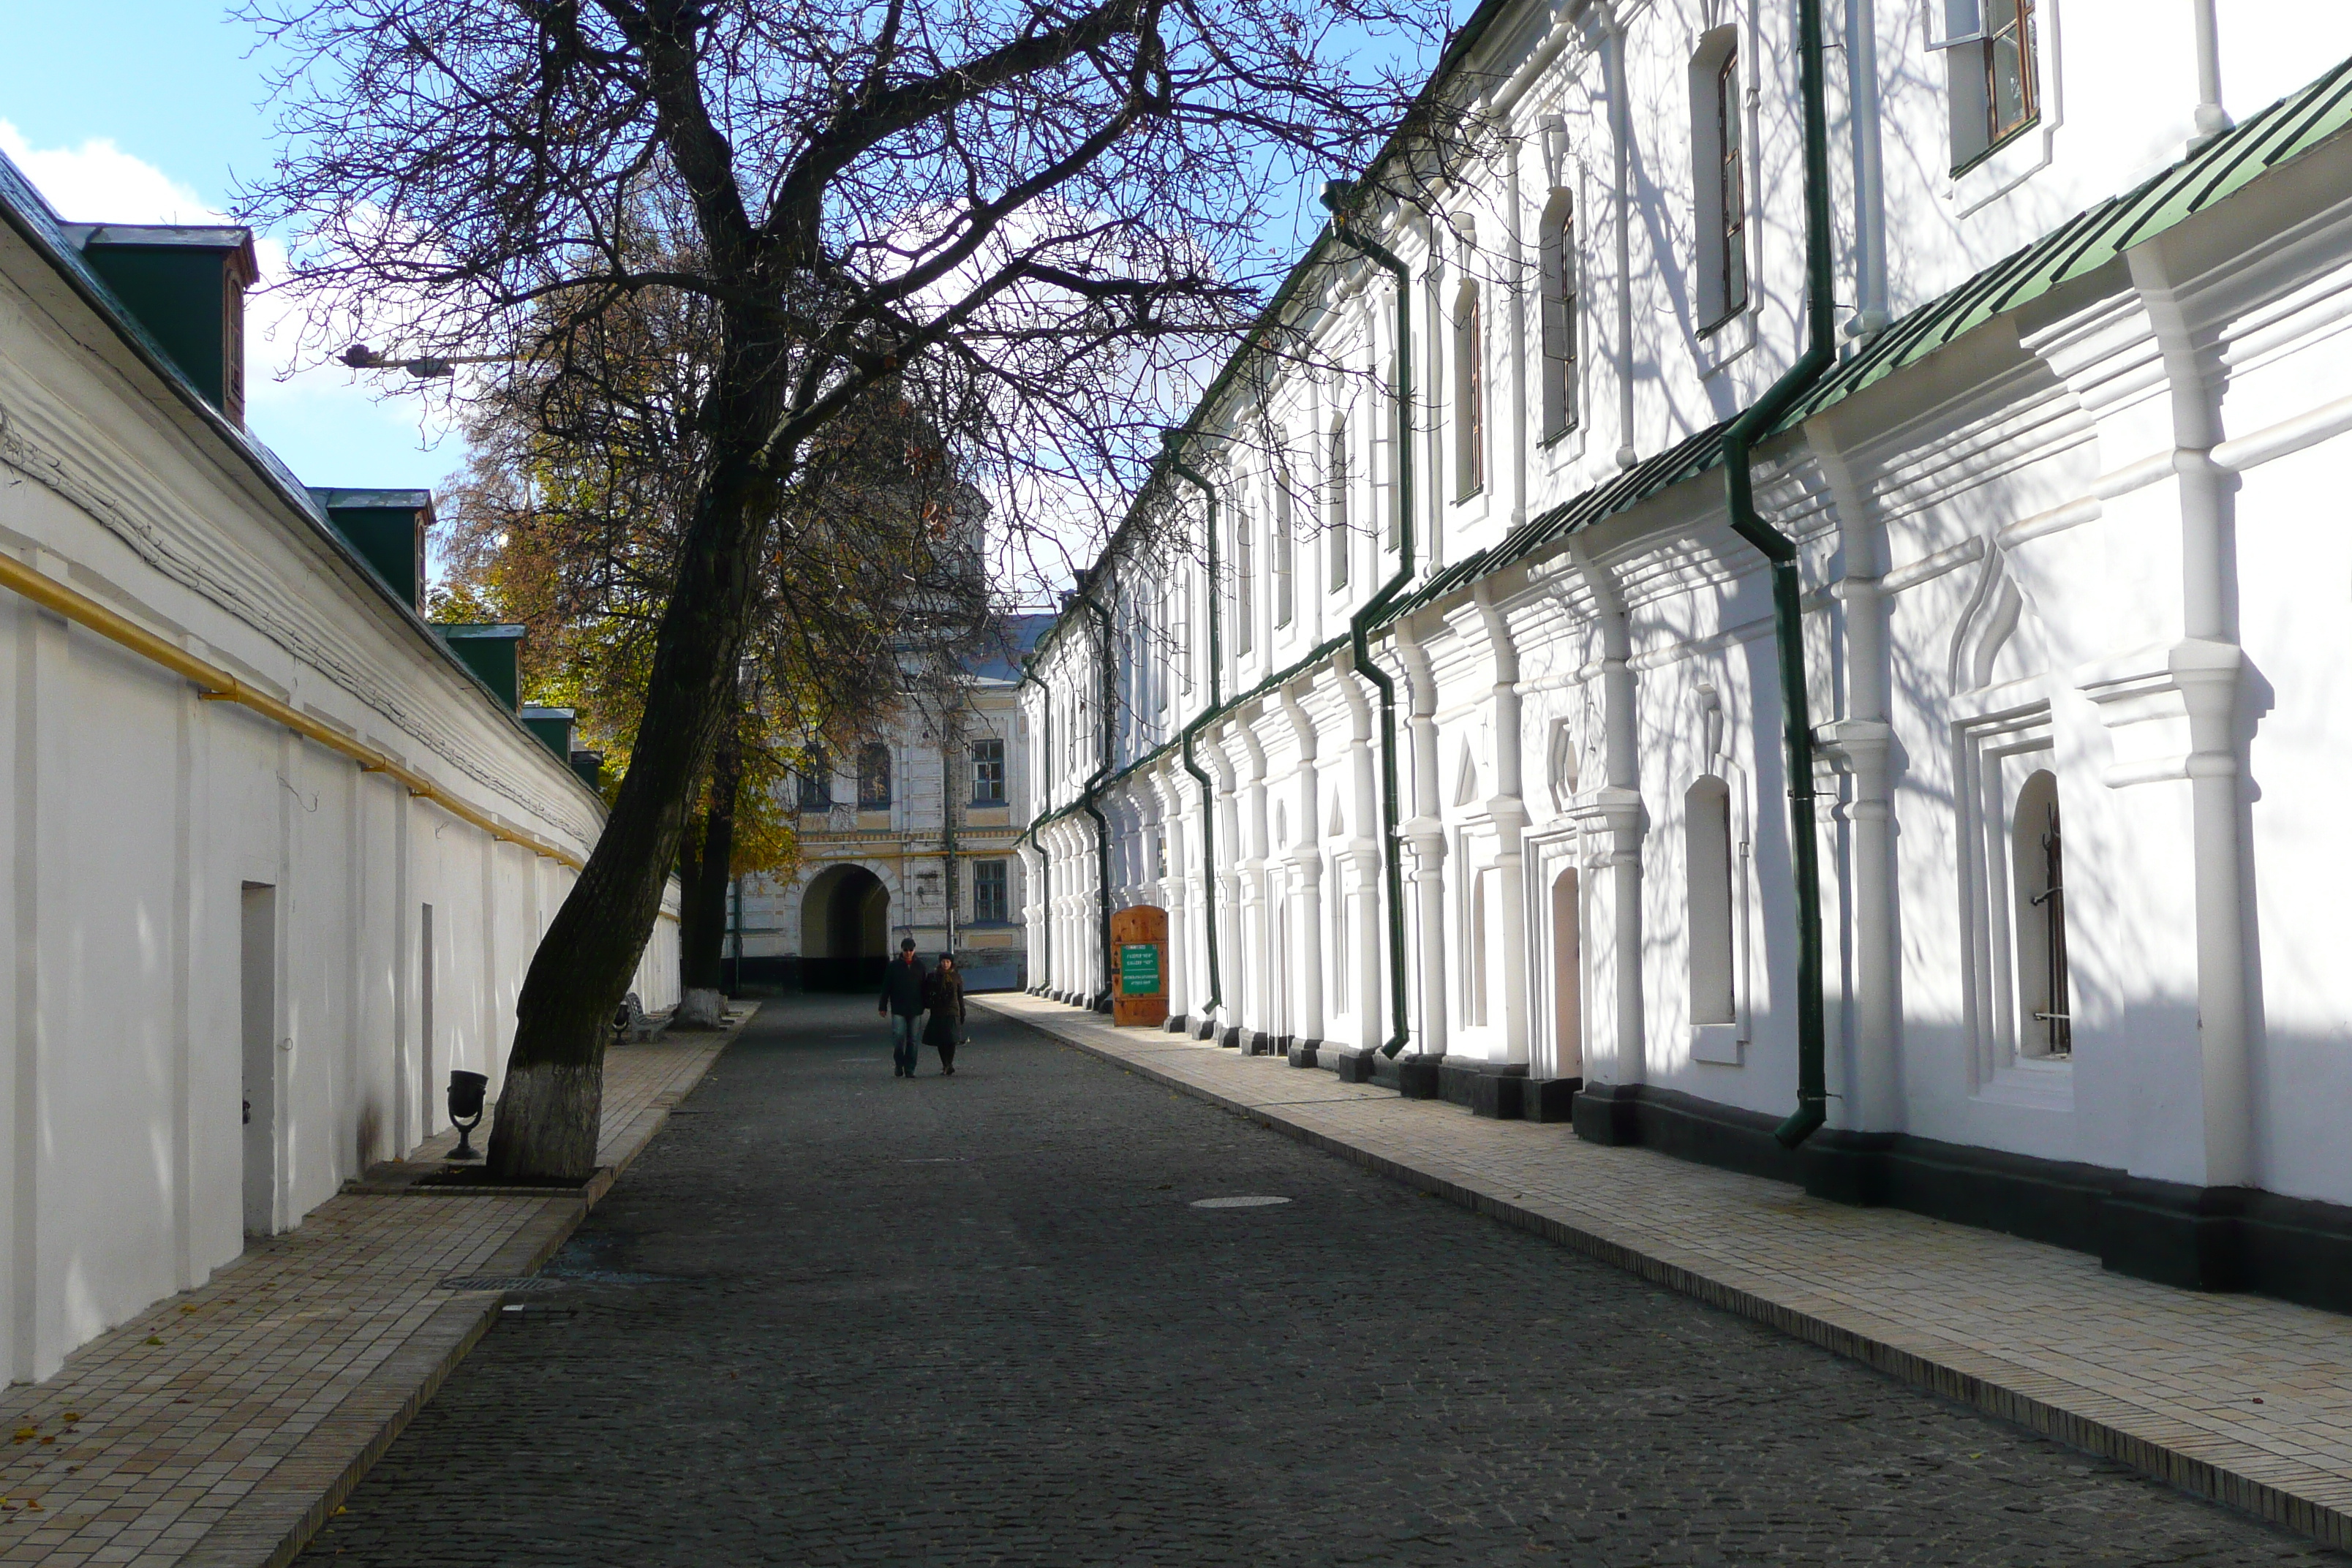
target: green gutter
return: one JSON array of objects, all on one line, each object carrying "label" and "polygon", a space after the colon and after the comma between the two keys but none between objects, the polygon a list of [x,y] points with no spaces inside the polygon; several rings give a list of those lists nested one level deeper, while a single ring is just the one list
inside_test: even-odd
[{"label": "green gutter", "polygon": [[1350,618],[1349,634],[1355,673],[1371,682],[1379,692],[1381,725],[1384,872],[1388,899],[1391,1033],[1381,1052],[1393,1059],[1404,1050],[1410,1039],[1404,966],[1405,944],[1397,795],[1395,698],[1393,680],[1370,658],[1367,633],[1412,579],[1413,569],[1412,403],[1411,375],[1410,276],[1408,267],[1386,247],[1349,228],[1340,210],[1351,191],[1344,181],[1327,181],[1321,197],[1332,216],[1331,235],[1391,272],[1397,283],[1396,354],[1393,384],[1398,414],[1397,449],[1399,562],[1397,572]]},{"label": "green gutter", "polygon": [[1799,552],[1796,543],[1764,521],[1755,508],[1749,463],[1752,445],[1770,433],[1786,411],[1834,365],[1826,116],[1823,89],[1823,47],[1818,0],[1799,0],[1801,95],[1803,113],[1808,347],[1795,363],[1729,426],[1723,447],[1731,527],[1769,561],[1777,662],[1783,709],[1791,856],[1799,919],[1795,1002],[1798,1026],[1798,1107],[1774,1132],[1780,1144],[1795,1149],[1824,1123],[1826,1097],[1822,914],[1814,803],[1814,752],[1808,710]]},{"label": "green gutter", "polygon": [[1214,487],[1181,460],[1181,448],[1185,432],[1173,429],[1163,434],[1166,467],[1199,489],[1205,500],[1207,574],[1204,599],[1208,624],[1210,700],[1206,708],[1184,727],[1181,734],[1182,765],[1199,785],[1202,803],[1202,894],[1208,968],[1208,997],[1200,1013],[1213,1027],[1216,1012],[1222,1007],[1222,981],[1216,933],[1216,865],[1214,850],[1214,807],[1212,780],[1195,759],[1193,747],[1199,732],[1222,713],[1221,685],[1222,649],[1217,602],[1219,503]]}]

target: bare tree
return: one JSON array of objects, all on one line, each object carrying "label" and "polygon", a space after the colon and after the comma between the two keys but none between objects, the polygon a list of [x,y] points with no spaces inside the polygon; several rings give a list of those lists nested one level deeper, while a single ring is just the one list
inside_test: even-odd
[{"label": "bare tree", "polygon": [[604,1031],[651,925],[761,598],[762,546],[817,437],[882,381],[953,429],[952,405],[978,408],[976,456],[995,495],[1078,495],[1133,475],[1160,404],[1178,399],[1263,300],[1252,239],[1271,208],[1307,174],[1358,165],[1402,115],[1412,91],[1398,72],[1365,69],[1367,36],[1433,37],[1446,18],[1436,0],[254,0],[247,11],[289,60],[275,83],[287,153],[239,203],[247,217],[291,230],[315,347],[388,340],[396,358],[479,361],[484,374],[564,375],[611,315],[646,289],[673,289],[712,313],[716,344],[690,416],[700,458],[678,503],[675,570],[655,637],[636,744],[606,829],[528,973],[489,1158],[496,1173],[580,1176],[594,1164]]}]

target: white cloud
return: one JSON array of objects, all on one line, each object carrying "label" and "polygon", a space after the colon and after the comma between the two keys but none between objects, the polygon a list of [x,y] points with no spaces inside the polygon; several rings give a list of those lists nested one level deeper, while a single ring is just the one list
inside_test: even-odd
[{"label": "white cloud", "polygon": [[[300,312],[283,295],[265,290],[250,296],[247,308],[247,416],[261,437],[310,483],[433,485],[464,462],[463,445],[446,437],[446,420],[432,416],[420,432],[418,407],[404,400],[378,400],[372,383],[332,363],[293,370],[302,327]],[[0,152],[21,169],[60,216],[69,222],[209,225],[234,221],[169,174],[103,138],[88,139],[76,148],[35,148],[14,124],[0,119]],[[264,285],[287,274],[284,244],[266,233],[256,237],[257,258]]]},{"label": "white cloud", "polygon": [[121,150],[110,139],[92,138],[75,148],[34,149],[13,123],[0,119],[0,150],[23,171],[63,219],[81,223],[205,224],[228,221],[190,189],[145,162]]}]

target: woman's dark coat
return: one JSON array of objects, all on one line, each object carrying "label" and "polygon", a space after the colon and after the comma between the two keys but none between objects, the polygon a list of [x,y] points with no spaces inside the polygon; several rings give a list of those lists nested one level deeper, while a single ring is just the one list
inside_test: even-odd
[{"label": "woman's dark coat", "polygon": [[930,1015],[922,1035],[923,1043],[934,1046],[957,1044],[961,1040],[965,1018],[964,994],[960,973],[952,972],[935,972],[924,983],[924,999]]}]

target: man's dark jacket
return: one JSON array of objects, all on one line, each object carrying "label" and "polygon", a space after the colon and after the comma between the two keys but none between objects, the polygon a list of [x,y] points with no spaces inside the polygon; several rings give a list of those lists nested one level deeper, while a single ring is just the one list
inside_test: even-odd
[{"label": "man's dark jacket", "polygon": [[891,1013],[910,1017],[918,1016],[924,1010],[924,987],[927,973],[919,962],[909,955],[903,954],[887,964],[880,999]]}]

